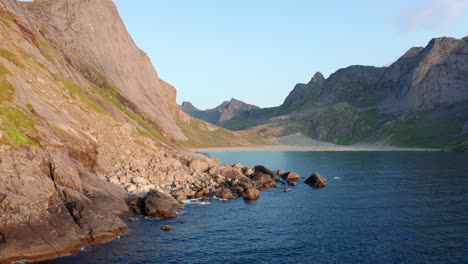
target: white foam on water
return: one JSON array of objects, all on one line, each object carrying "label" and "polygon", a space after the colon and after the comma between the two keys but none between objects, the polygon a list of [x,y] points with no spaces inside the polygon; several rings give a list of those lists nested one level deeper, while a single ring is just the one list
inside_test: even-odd
[{"label": "white foam on water", "polygon": [[218,198],[220,197],[213,196],[214,199],[222,201],[228,201],[228,199]]},{"label": "white foam on water", "polygon": [[333,177],[334,180],[340,180],[342,178],[338,177]]},{"label": "white foam on water", "polygon": [[187,205],[188,204],[196,204],[203,205],[210,204],[210,202],[204,201],[203,202],[201,198],[196,198],[198,199],[191,199],[183,201],[183,204]]}]

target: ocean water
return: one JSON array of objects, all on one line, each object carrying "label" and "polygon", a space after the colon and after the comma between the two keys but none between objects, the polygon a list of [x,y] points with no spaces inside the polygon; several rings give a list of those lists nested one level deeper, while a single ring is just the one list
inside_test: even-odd
[{"label": "ocean water", "polygon": [[[149,219],[140,217],[138,222],[128,223],[131,231],[113,243],[87,248],[77,255],[50,261],[45,263],[468,263],[468,154],[437,152],[221,152],[207,154],[219,157],[223,163],[242,163],[248,165],[264,164],[273,169],[293,170],[305,177],[316,171],[328,179],[329,184],[325,189],[315,190],[301,182],[289,193],[282,192],[281,188],[272,189],[261,193],[259,201],[247,202],[241,199],[226,201],[212,199],[207,203],[189,203],[178,219],[167,220]],[[170,224],[173,229],[168,232],[160,230],[161,225]]]}]

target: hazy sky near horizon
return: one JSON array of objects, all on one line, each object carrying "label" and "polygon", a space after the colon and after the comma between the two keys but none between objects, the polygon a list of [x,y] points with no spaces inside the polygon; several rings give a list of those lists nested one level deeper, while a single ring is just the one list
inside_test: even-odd
[{"label": "hazy sky near horizon", "polygon": [[363,65],[384,66],[393,62],[412,46],[425,46],[431,38],[444,36],[460,38],[468,35],[468,0],[404,0],[382,1],[368,0],[346,1],[331,0],[325,1],[295,0],[142,0],[135,1],[114,0],[128,30],[139,47],[149,55],[160,77],[177,88],[177,102],[190,101],[199,109],[213,108],[225,100],[234,98],[263,107],[280,105],[296,83],[309,81],[315,72],[320,71],[327,77],[336,70],[351,65]]}]

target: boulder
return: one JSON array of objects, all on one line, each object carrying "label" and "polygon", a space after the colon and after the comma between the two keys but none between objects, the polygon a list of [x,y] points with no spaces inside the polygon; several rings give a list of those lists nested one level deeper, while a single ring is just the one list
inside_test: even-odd
[{"label": "boulder", "polygon": [[287,181],[296,181],[300,179],[300,178],[299,174],[296,173],[292,171],[290,172],[288,172],[281,175],[281,179],[282,178]]},{"label": "boulder", "polygon": [[245,189],[247,188],[251,188],[252,186],[252,180],[244,175],[241,171],[233,168],[229,168],[223,170],[221,175],[226,179],[229,179],[234,182],[238,182],[236,183],[241,187]]},{"label": "boulder", "polygon": [[182,211],[183,207],[180,203],[171,196],[157,191],[155,190],[151,190],[144,199],[144,213],[149,216],[163,218],[177,218],[177,212]]},{"label": "boulder", "polygon": [[277,186],[275,181],[271,181],[266,183],[265,183],[257,186],[256,189],[260,191],[263,191],[267,190],[271,188],[276,188]]},{"label": "boulder", "polygon": [[271,171],[268,167],[262,165],[258,165],[254,167],[255,172],[260,172],[266,174],[267,174],[273,177],[274,175],[275,177],[275,172]]},{"label": "boulder", "polygon": [[250,189],[245,190],[243,194],[243,198],[247,200],[257,200],[259,197],[259,191],[257,189],[253,188],[248,188]]},{"label": "boulder", "polygon": [[143,214],[144,211],[143,200],[142,198],[136,195],[132,195],[134,196],[129,196],[126,200],[127,205],[129,209],[129,210],[138,215]]},{"label": "boulder", "polygon": [[133,183],[139,185],[144,185],[148,183],[148,179],[138,176],[137,177],[133,177],[132,180]]},{"label": "boulder", "polygon": [[161,227],[162,230],[167,231],[171,230],[172,227],[169,225],[165,225]]},{"label": "boulder", "polygon": [[318,173],[313,173],[312,175],[308,177],[305,181],[305,183],[315,188],[322,188],[326,186],[327,184],[327,179],[323,177]]},{"label": "boulder", "polygon": [[257,172],[253,175],[252,180],[253,182],[257,184],[262,184],[267,183],[272,181],[272,177],[269,175],[261,172]]},{"label": "boulder", "polygon": [[208,188],[202,188],[198,190],[195,195],[196,198],[203,198],[208,196],[210,192]]},{"label": "boulder", "polygon": [[255,172],[253,168],[249,167],[244,167],[242,170],[243,174],[248,177],[250,177]]},{"label": "boulder", "polygon": [[276,181],[272,179],[272,178],[270,175],[262,173],[263,172],[257,172],[253,175],[252,179],[254,184],[259,191],[263,191],[271,188],[276,187]]},{"label": "boulder", "polygon": [[184,201],[188,199],[186,191],[182,188],[175,190],[171,192],[171,194],[176,200],[180,202]]},{"label": "boulder", "polygon": [[227,200],[236,198],[237,196],[237,194],[233,194],[233,193],[230,189],[226,188],[224,188],[224,189],[220,191],[215,193],[215,196],[218,198],[223,199],[227,199]]},{"label": "boulder", "polygon": [[210,166],[211,161],[199,158],[196,158],[189,160],[188,163],[189,168],[197,172],[204,172],[208,170]]},{"label": "boulder", "polygon": [[245,188],[242,187],[236,184],[237,185],[233,185],[228,188],[235,194],[238,194],[239,195],[243,193],[245,189]]}]

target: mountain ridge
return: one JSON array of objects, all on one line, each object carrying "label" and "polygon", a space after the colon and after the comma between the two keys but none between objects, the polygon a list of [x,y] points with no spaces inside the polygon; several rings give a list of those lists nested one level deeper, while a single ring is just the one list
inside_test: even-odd
[{"label": "mountain ridge", "polygon": [[[441,37],[430,40],[426,47],[411,48],[396,61],[387,67],[381,67],[354,65],[338,70],[325,79],[318,73],[307,83],[298,83],[280,106],[264,109],[249,110],[221,125],[225,127],[240,129],[255,129],[265,135],[284,136],[291,134],[300,133],[316,140],[323,140],[338,144],[375,143],[406,147],[454,147],[466,141],[465,136],[461,136],[462,128],[468,120],[465,103],[468,99],[468,42],[466,37],[462,39]],[[431,142],[430,137],[423,135],[424,128],[438,132],[430,135],[437,139]],[[243,124],[237,126],[231,124]]]},{"label": "mountain ridge", "polygon": [[250,110],[259,109],[259,107],[244,102],[236,99],[232,97],[229,101],[225,101],[216,107],[211,109],[201,110],[197,108],[190,103],[185,101],[179,106],[181,110],[193,117],[200,119],[212,124],[216,125],[220,125],[234,118],[243,112]]}]

